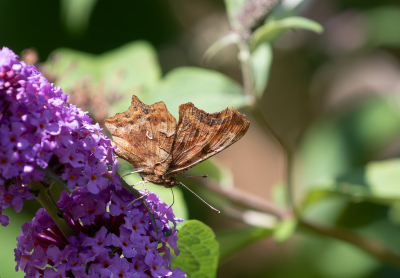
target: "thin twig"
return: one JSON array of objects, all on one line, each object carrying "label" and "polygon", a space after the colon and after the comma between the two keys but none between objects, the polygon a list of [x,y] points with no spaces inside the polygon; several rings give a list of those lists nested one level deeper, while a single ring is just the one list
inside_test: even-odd
[{"label": "thin twig", "polygon": [[224,190],[219,187],[214,185],[209,182],[204,182],[203,186],[209,190],[227,198],[231,201],[242,205],[250,209],[267,213],[275,216],[280,219],[286,218],[291,215],[290,212],[283,210],[279,208],[273,203],[265,200],[257,196],[248,193],[238,188],[233,187],[228,190]]}]

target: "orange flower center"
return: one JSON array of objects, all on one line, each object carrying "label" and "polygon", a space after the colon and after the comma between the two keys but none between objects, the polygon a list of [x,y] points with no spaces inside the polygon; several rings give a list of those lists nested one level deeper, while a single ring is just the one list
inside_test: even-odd
[{"label": "orange flower center", "polygon": [[93,182],[97,180],[97,179],[96,175],[92,175],[91,178],[91,179]]},{"label": "orange flower center", "polygon": [[75,175],[71,175],[70,177],[70,181],[71,179],[72,181],[76,179],[76,176]]},{"label": "orange flower center", "polygon": [[72,155],[70,155],[69,158],[71,161],[74,161],[74,156]]}]

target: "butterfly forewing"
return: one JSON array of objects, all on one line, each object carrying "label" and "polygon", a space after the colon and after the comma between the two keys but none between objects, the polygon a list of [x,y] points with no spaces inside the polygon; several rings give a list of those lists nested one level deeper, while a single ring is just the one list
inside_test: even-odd
[{"label": "butterfly forewing", "polygon": [[172,150],[177,124],[175,119],[169,112],[163,102],[159,102],[149,106],[144,104],[135,96],[133,96],[131,105],[127,111],[123,113],[118,113],[113,117],[106,120],[105,125],[113,136],[114,143],[117,145],[116,154],[122,158],[133,164],[135,170],[144,170],[147,172],[158,172],[155,174],[162,175],[167,170],[172,159]]}]

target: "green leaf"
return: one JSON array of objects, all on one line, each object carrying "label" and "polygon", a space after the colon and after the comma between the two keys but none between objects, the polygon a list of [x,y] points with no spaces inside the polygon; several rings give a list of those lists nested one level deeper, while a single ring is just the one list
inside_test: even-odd
[{"label": "green leaf", "polygon": [[396,202],[390,207],[390,209],[388,213],[388,218],[390,222],[397,226],[400,224],[400,201]]},{"label": "green leaf", "polygon": [[378,197],[383,197],[400,198],[400,159],[389,160],[376,162],[372,162],[367,165],[366,176],[366,180],[370,187],[373,194]]},{"label": "green leaf", "polygon": [[[246,105],[246,99],[243,93],[241,86],[234,81],[222,74],[215,71],[192,67],[182,67],[174,70],[167,74],[163,80],[154,88],[139,95],[139,98],[145,103],[150,105],[159,101],[164,101],[171,114],[178,118],[178,106],[186,102],[192,102],[195,106],[208,112],[217,112],[229,107],[239,108]],[[118,111],[125,111],[129,106],[131,102],[126,102],[124,108]]]},{"label": "green leaf", "polygon": [[230,32],[216,41],[208,48],[204,54],[203,59],[204,63],[206,63],[216,54],[221,50],[226,47],[232,44],[234,44],[240,41],[240,37],[238,33]]},{"label": "green leaf", "polygon": [[269,77],[269,73],[272,62],[273,54],[271,44],[264,42],[259,45],[251,55],[251,63],[254,81],[254,88],[255,94],[260,98],[263,94],[267,85]]},{"label": "green leaf", "polygon": [[[311,125],[305,133],[301,144],[298,151],[298,157],[301,162],[299,173],[299,185],[304,188],[327,187],[331,190],[335,189],[335,183],[339,180],[348,184],[357,184],[367,186],[365,179],[364,169],[359,169],[360,165],[367,164],[372,157],[377,157],[389,145],[397,140],[400,130],[400,123],[399,112],[387,99],[377,98],[374,97],[363,101],[346,113],[341,110],[342,114],[340,115],[330,113],[320,119]],[[348,191],[348,185],[340,185],[341,188],[336,188],[343,192]],[[350,185],[351,192],[355,192],[358,189]],[[362,196],[364,192],[359,192]],[[359,187],[360,191],[364,190]]]},{"label": "green leaf", "polygon": [[90,19],[92,13],[97,3],[97,0],[87,0],[83,1],[79,0],[61,0],[61,21],[65,26],[68,32],[74,35],[80,35],[84,33],[87,29]]},{"label": "green leaf", "polygon": [[275,240],[279,243],[282,243],[289,239],[290,237],[295,231],[297,225],[297,221],[293,218],[289,218],[282,220],[277,226],[274,231],[273,236]]},{"label": "green leaf", "polygon": [[371,47],[385,46],[394,47],[398,47],[400,44],[400,28],[394,28],[394,26],[400,26],[400,9],[398,5],[393,5],[391,6],[378,6],[378,7],[365,12],[364,15],[367,22],[367,28]]},{"label": "green leaf", "polygon": [[251,43],[254,50],[261,42],[269,42],[275,39],[283,33],[283,32],[293,28],[298,28],[313,31],[317,33],[321,33],[323,31],[323,27],[318,23],[314,21],[302,17],[298,17],[294,16],[295,17],[288,17],[281,20],[267,22],[266,24],[256,29],[252,36]]},{"label": "green leaf", "polygon": [[178,232],[178,239],[177,246],[180,250],[180,254],[172,262],[172,267],[180,267],[182,271],[186,273],[188,278],[211,278],[216,277],[217,267],[218,267],[219,249],[218,243],[212,230],[205,224],[197,220],[188,220]]},{"label": "green leaf", "polygon": [[232,231],[223,232],[217,233],[216,237],[220,245],[220,262],[226,261],[230,257],[243,249],[260,240],[272,234],[272,230],[263,228],[255,227],[248,227],[243,229]]}]

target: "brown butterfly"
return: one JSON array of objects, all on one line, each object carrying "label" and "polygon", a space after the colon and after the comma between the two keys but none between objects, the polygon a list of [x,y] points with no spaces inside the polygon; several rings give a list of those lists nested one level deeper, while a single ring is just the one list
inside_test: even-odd
[{"label": "brown butterfly", "polygon": [[208,113],[195,107],[191,102],[179,106],[179,122],[171,115],[162,101],[149,106],[141,102],[137,97],[133,95],[131,105],[126,112],[118,113],[104,122],[106,126],[112,135],[114,143],[117,147],[114,152],[121,158],[131,163],[135,169],[135,173],[139,173],[143,180],[169,188],[184,184],[174,179],[175,176],[184,172],[201,162],[220,152],[242,138],[247,131],[250,124],[246,119],[245,115],[240,114],[237,110],[228,108],[220,112],[214,113]]}]

